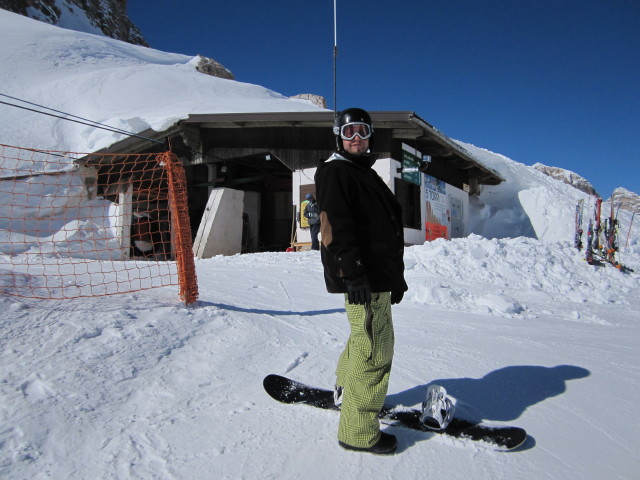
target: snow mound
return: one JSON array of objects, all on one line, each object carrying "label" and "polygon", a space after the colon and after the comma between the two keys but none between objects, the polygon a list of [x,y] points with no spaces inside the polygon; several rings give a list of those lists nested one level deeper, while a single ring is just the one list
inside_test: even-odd
[{"label": "snow mound", "polygon": [[[621,281],[617,277],[624,274],[613,268],[594,269],[584,261],[584,253],[574,248],[570,242],[541,242],[531,238],[521,237],[510,239],[488,239],[472,234],[468,239],[440,240],[407,249],[405,260],[408,275],[429,272],[439,279],[432,283],[422,284],[410,289],[407,295],[417,302],[451,310],[462,310],[506,316],[527,317],[539,313],[533,312],[522,302],[520,292],[535,292],[537,296],[552,302],[568,300],[580,304],[589,303],[605,305],[622,301],[615,292],[603,287],[611,280]],[[490,287],[499,291],[488,295],[484,287]],[[632,291],[634,280],[630,280],[627,291]],[[630,267],[636,269],[640,267],[632,261]]]}]

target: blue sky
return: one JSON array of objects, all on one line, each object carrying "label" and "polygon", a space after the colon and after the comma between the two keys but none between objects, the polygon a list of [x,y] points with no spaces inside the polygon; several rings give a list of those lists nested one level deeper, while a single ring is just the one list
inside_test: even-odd
[{"label": "blue sky", "polygon": [[[636,0],[413,0],[393,2],[377,0],[352,2],[337,0],[337,109],[355,106],[371,110],[411,110],[452,138],[483,147],[531,166],[536,162],[569,169],[587,178],[605,199],[619,185],[640,194],[640,2]],[[232,71],[237,80],[261,85],[283,94],[314,93],[324,96],[333,109],[333,0],[241,0],[229,2],[154,0],[152,9],[149,2],[129,0],[127,13],[153,48],[170,52],[207,56],[215,59]]]}]

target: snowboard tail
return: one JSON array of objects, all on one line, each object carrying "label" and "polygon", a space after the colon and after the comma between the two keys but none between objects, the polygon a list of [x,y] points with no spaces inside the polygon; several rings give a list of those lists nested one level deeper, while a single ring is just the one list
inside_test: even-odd
[{"label": "snowboard tail", "polygon": [[[397,426],[422,431],[446,435],[458,438],[486,442],[504,450],[511,450],[523,444],[527,438],[527,432],[522,428],[510,426],[492,426],[474,423],[469,421],[454,417],[445,430],[433,430],[424,425],[420,420],[421,410],[397,406],[387,407],[386,405],[378,415],[381,423],[392,426]],[[288,404],[304,404],[323,409],[332,410],[340,410],[334,405],[333,391],[306,385],[279,375],[271,374],[264,378],[263,385],[267,393],[277,401]]]}]

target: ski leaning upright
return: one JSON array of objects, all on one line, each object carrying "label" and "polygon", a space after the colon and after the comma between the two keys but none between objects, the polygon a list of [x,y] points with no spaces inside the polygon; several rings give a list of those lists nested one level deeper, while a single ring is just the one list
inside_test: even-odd
[{"label": "ski leaning upright", "polygon": [[584,199],[581,199],[576,206],[575,219],[575,226],[574,247],[581,251],[583,245],[582,241],[583,229],[583,217]]},{"label": "ski leaning upright", "polygon": [[615,257],[615,255],[618,250],[618,244],[619,222],[614,211],[614,207],[613,198],[612,198],[609,218],[605,220],[603,229],[604,239],[604,256],[606,261],[617,267],[620,266]]},{"label": "ski leaning upright", "polygon": [[601,248],[600,243],[600,216],[602,200],[601,198],[597,197],[595,203],[594,218],[589,220],[589,224],[587,234],[587,246],[585,254],[585,260],[591,265],[599,263],[593,256],[599,254]]},{"label": "ski leaning upright", "polygon": [[589,224],[587,232],[587,244],[585,252],[585,260],[591,265],[603,265],[603,261],[615,267],[619,270],[626,273],[634,271],[623,265],[615,258],[619,250],[619,223],[612,196],[611,200],[610,215],[601,223],[601,213],[602,199],[596,198],[594,218],[589,220]]}]

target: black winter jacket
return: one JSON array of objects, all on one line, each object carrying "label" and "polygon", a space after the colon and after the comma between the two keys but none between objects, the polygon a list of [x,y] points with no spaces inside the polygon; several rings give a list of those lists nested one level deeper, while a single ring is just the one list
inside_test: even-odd
[{"label": "black winter jacket", "polygon": [[309,201],[306,205],[304,209],[303,215],[307,220],[309,225],[320,224],[319,211],[319,204],[315,201]]},{"label": "black winter jacket", "polygon": [[407,291],[407,285],[404,279],[404,265],[403,258],[404,242],[401,207],[388,187],[371,167],[375,161],[375,155],[345,158],[346,154],[334,153],[331,157],[319,165],[315,177],[317,199],[321,209],[321,254],[327,290],[331,293],[347,293],[344,280],[366,276],[373,292]]}]

